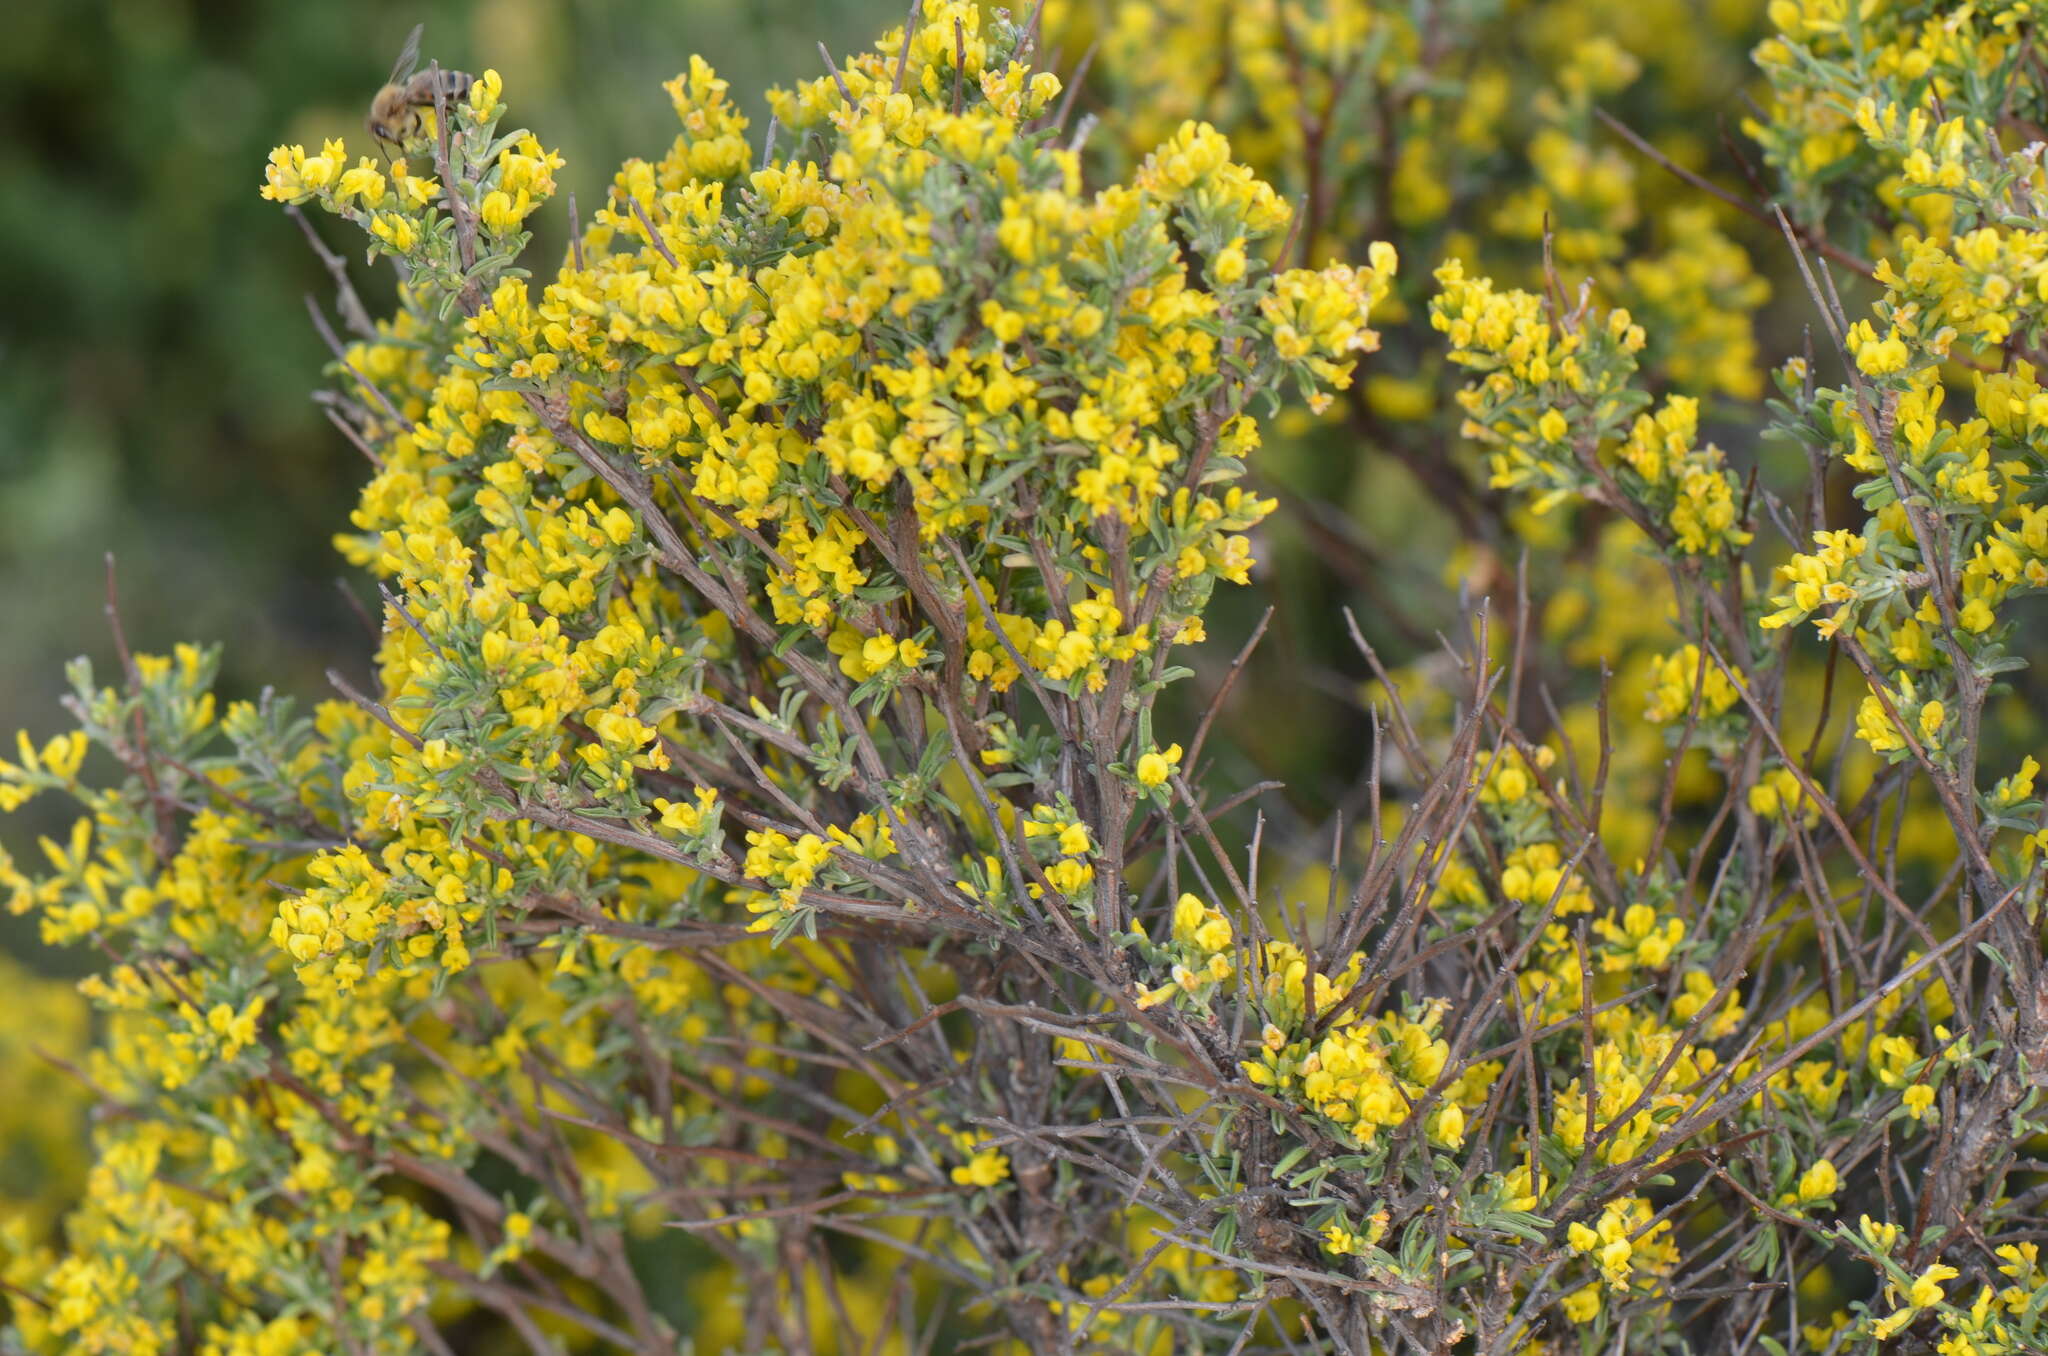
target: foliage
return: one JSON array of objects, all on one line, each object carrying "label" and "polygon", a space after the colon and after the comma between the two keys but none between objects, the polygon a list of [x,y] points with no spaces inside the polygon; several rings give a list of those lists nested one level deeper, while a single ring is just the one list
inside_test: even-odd
[{"label": "foliage", "polygon": [[[390,159],[287,144],[272,152],[262,196],[349,227],[402,278],[394,314],[373,320],[338,261],[333,409],[375,469],[337,545],[383,600],[373,682],[302,712],[284,697],[215,703],[216,653],[120,654],[116,681],[71,669],[73,730],[0,762],[0,805],[69,795],[84,814],[33,870],[0,856],[0,886],[53,944],[92,942],[108,961],[80,987],[103,1016],[79,1075],[99,1110],[86,1188],[55,1242],[15,1229],[12,1344],[26,1351],[920,1350],[990,1338],[1030,1351],[2033,1351],[2048,1348],[2048,1281],[2037,1261],[2048,1049],[2036,760],[1992,767],[1987,731],[2032,729],[2023,599],[2048,584],[2044,241],[2038,18],[2031,8],[1776,0],[1747,131],[1783,208],[1756,203],[1610,112],[1652,63],[1667,118],[1709,101],[1669,7],[1166,3],[1008,15],[932,0],[869,48],[767,98],[774,121],[756,130],[701,59],[666,86],[683,131],[657,160],[630,160],[536,281],[521,266],[565,163],[508,113],[496,71],[444,96]],[[1387,451],[1448,508],[1474,595],[1428,619],[1443,644],[1391,668],[1354,620],[1372,715],[1343,813],[1275,840],[1219,744],[1260,732],[1225,702],[1283,691],[1249,656],[1202,657],[1272,525],[1267,435],[1306,425],[1309,438]],[[1742,235],[1793,260],[1825,347],[1763,367],[1750,317],[1767,295]],[[1093,53],[1099,113],[1053,73],[1051,33]],[[1680,198],[1651,239],[1636,155]]]}]

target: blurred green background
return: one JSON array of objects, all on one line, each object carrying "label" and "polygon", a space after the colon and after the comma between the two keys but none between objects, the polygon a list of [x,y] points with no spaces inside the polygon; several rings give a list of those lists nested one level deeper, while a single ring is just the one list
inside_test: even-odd
[{"label": "blurred green background", "polygon": [[[335,584],[345,568],[330,546],[367,468],[308,400],[327,355],[307,319],[304,297],[332,298],[326,277],[294,224],[257,194],[269,147],[337,135],[367,151],[362,115],[414,23],[425,22],[424,53],[448,67],[502,72],[514,117],[568,157],[563,183],[594,204],[623,156],[659,154],[675,131],[661,83],[702,52],[759,118],[764,84],[816,73],[818,39],[844,51],[896,18],[896,0],[755,0],[747,5],[647,0],[399,0],[321,4],[249,0],[13,0],[0,46],[0,298],[0,714],[40,735],[61,727],[62,663],[84,653],[104,667],[114,654],[103,615],[105,552],[117,554],[125,626],[137,649],[164,649],[180,639],[226,642],[224,691],[242,696],[267,683],[308,698],[325,695],[323,668],[360,650],[361,626]],[[360,285],[373,306],[389,293],[388,268],[372,274],[353,258]],[[559,249],[563,225],[551,219],[536,250]]]}]

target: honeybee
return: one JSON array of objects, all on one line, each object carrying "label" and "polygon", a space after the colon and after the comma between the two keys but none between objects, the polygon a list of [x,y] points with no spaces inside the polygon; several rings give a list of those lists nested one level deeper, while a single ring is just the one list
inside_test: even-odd
[{"label": "honeybee", "polygon": [[369,134],[380,143],[399,148],[422,136],[424,122],[423,111],[434,108],[438,75],[439,93],[445,104],[465,96],[475,79],[471,74],[450,70],[416,71],[423,25],[416,25],[409,35],[388,80],[373,99],[367,121]]}]

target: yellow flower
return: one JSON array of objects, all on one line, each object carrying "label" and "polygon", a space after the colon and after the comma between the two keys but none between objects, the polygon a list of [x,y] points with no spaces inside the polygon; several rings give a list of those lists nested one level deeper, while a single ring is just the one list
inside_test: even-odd
[{"label": "yellow flower", "polygon": [[1798,1202],[1809,1203],[1832,1197],[1839,1188],[1840,1180],[1835,1167],[1828,1158],[1820,1158],[1810,1165],[1798,1180],[1796,1191]]},{"label": "yellow flower", "polygon": [[1182,748],[1177,742],[1163,751],[1151,750],[1140,756],[1135,769],[1137,779],[1142,787],[1155,788],[1164,785],[1178,766],[1182,755]]},{"label": "yellow flower", "polygon": [[1920,731],[1924,739],[1932,741],[1939,735],[1946,717],[1944,704],[1937,700],[1930,700],[1921,707],[1918,720]]},{"label": "yellow flower", "polygon": [[1237,283],[1245,277],[1246,261],[1242,239],[1234,241],[1216,254],[1211,265],[1212,274],[1218,282],[1226,285]]},{"label": "yellow flower", "polygon": [[496,110],[502,95],[502,79],[496,69],[488,69],[471,84],[468,96],[471,107],[479,119],[489,118]]},{"label": "yellow flower", "polygon": [[2024,756],[2020,769],[2010,776],[2000,780],[1990,794],[1991,802],[2002,809],[2009,809],[2033,797],[2035,779],[2041,767],[2033,756]]},{"label": "yellow flower", "polygon": [[976,1151],[964,1165],[954,1167],[950,1174],[952,1181],[959,1185],[985,1188],[995,1186],[1009,1177],[1009,1159],[993,1148]]},{"label": "yellow flower", "polygon": [[1907,1295],[1911,1303],[1919,1307],[1927,1307],[1944,1301],[1946,1297],[1940,1285],[1943,1281],[1957,1277],[1960,1273],[1955,1267],[1937,1262],[1925,1270],[1913,1282]]}]

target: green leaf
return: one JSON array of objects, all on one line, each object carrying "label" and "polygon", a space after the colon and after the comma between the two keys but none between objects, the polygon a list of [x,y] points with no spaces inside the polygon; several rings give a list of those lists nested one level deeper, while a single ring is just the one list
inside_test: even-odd
[{"label": "green leaf", "polygon": [[1234,1243],[1238,1230],[1238,1218],[1235,1211],[1226,1211],[1211,1234],[1210,1242],[1213,1249],[1221,1253],[1228,1253]]}]

